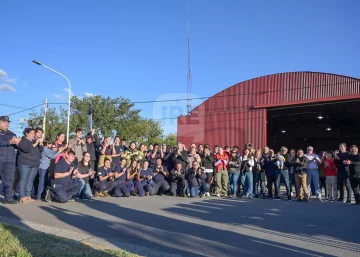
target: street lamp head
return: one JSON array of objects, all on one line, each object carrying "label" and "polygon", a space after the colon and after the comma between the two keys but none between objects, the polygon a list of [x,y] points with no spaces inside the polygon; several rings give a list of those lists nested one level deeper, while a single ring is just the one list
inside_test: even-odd
[{"label": "street lamp head", "polygon": [[41,63],[35,60],[32,61],[32,62],[38,65],[43,65]]}]

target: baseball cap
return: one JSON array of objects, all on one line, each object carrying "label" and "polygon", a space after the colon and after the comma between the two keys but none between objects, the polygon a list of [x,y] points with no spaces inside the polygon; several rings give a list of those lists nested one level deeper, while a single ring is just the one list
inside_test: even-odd
[{"label": "baseball cap", "polygon": [[5,121],[12,122],[10,121],[8,116],[0,116],[0,120],[3,121]]}]

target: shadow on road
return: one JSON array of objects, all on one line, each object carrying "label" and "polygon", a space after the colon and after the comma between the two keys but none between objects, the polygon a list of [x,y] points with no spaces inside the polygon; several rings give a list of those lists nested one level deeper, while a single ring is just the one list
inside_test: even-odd
[{"label": "shadow on road", "polygon": [[[238,233],[217,228],[193,223],[133,209],[122,207],[114,203],[103,201],[90,201],[82,203],[89,207],[102,213],[99,218],[82,213],[68,210],[59,205],[53,206],[41,206],[42,209],[50,213],[63,222],[98,237],[101,237],[110,241],[124,242],[165,252],[197,257],[202,256],[253,256],[268,255],[280,257],[301,256],[331,256],[313,251],[302,249],[298,247],[243,235]],[[203,213],[196,211],[189,213],[188,209],[184,210],[181,206],[167,209],[169,211],[180,214],[194,217],[205,220],[239,224],[243,221],[243,225],[250,224],[246,218],[241,218],[242,214],[241,209],[235,208],[239,203],[228,201],[224,201],[210,200],[196,203],[186,204],[186,208],[192,208],[197,207],[209,213]],[[250,204],[243,204],[243,208],[251,208]],[[219,210],[211,208],[222,208]],[[141,252],[135,252],[141,254]]]},{"label": "shadow on road", "polygon": [[[262,200],[252,200],[213,199],[185,204],[178,204],[174,207],[163,209],[169,213],[179,215],[186,217],[197,218],[206,221],[229,224],[267,234],[309,242],[351,251],[360,252],[360,239],[358,236],[360,218],[357,206],[344,205],[333,203],[322,203],[318,202],[310,203],[303,203],[283,201]],[[258,201],[262,204],[254,204]]]}]

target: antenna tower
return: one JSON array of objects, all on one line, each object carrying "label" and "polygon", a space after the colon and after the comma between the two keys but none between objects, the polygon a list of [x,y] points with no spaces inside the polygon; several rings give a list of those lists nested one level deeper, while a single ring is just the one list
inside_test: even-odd
[{"label": "antenna tower", "polygon": [[192,77],[190,63],[191,63],[190,60],[190,0],[188,0],[188,63],[187,82],[187,111],[188,115],[190,115],[192,108],[191,97],[192,99]]}]

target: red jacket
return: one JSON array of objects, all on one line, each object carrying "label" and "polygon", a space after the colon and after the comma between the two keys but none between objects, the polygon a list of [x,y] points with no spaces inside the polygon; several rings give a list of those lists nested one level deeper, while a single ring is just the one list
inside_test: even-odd
[{"label": "red jacket", "polygon": [[220,162],[216,167],[218,173],[219,172],[220,172],[222,167],[223,170],[227,170],[227,165],[229,161],[229,159],[228,155],[224,152],[223,156],[222,154],[221,156],[218,152],[215,156],[215,162],[221,161]]}]

